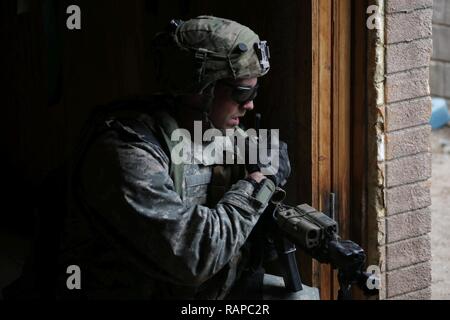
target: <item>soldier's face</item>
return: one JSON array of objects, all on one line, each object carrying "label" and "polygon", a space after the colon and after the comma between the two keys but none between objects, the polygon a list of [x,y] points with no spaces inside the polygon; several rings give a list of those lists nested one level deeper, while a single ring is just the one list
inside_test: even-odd
[{"label": "soldier's face", "polygon": [[233,98],[233,90],[239,89],[239,85],[245,88],[254,88],[257,84],[257,78],[251,78],[249,79],[227,80],[223,82],[217,82],[215,90],[215,96],[209,117],[216,128],[221,129],[226,129],[235,127],[240,124],[240,119],[245,115],[246,111],[254,109],[253,99],[242,103],[235,102],[236,97]]}]

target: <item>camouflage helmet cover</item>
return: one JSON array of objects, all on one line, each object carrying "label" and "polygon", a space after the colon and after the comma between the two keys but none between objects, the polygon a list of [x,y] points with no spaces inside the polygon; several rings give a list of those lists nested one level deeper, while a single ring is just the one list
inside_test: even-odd
[{"label": "camouflage helmet cover", "polygon": [[159,34],[155,37],[152,46],[156,55],[157,77],[160,84],[164,90],[177,94],[196,93],[201,93],[212,84],[221,79],[240,79],[264,76],[270,69],[269,59],[270,55],[266,41],[260,41],[259,37],[251,29],[231,20],[209,16],[200,16],[185,22],[171,20],[171,30]]}]

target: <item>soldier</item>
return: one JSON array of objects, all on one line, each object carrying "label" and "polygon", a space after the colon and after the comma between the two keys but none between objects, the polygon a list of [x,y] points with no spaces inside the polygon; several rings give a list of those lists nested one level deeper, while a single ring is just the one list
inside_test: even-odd
[{"label": "soldier", "polygon": [[[201,16],[187,21],[172,21],[168,30],[157,35],[153,42],[158,78],[165,94],[157,95],[145,100],[133,100],[117,103],[95,117],[73,168],[72,206],[66,222],[60,262],[61,270],[59,297],[114,298],[203,299],[224,299],[249,279],[254,272],[249,270],[249,236],[268,203],[276,187],[286,180],[291,170],[285,146],[280,149],[279,170],[268,178],[262,174],[259,165],[219,165],[206,160],[177,164],[171,156],[175,143],[170,138],[176,129],[184,128],[192,133],[194,120],[201,121],[203,128],[229,129],[238,127],[241,117],[254,108],[253,100],[258,91],[258,79],[270,71],[268,46],[250,29],[233,21],[210,16]],[[68,265],[78,265],[81,271],[81,290],[68,290],[66,286],[67,275],[65,271]],[[195,152],[188,157],[195,158]]]}]

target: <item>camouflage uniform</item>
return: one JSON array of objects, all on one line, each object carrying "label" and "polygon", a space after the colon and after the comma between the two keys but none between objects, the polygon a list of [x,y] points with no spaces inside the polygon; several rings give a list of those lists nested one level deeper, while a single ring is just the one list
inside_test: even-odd
[{"label": "camouflage uniform", "polygon": [[[66,224],[61,260],[60,295],[64,297],[79,293],[90,298],[194,298],[221,299],[226,296],[246,264],[246,240],[267,205],[267,200],[261,201],[253,197],[254,185],[244,180],[237,180],[218,202],[209,199],[213,166],[200,164],[184,165],[180,191],[176,185],[164,141],[155,132],[160,122],[174,122],[167,112],[160,119],[143,111],[132,111],[125,116],[112,115],[97,123],[96,137],[81,157],[80,166],[76,166],[72,209]],[[160,81],[174,89],[171,93],[186,92],[186,86],[181,86],[183,76],[189,92],[212,93],[215,81],[225,78],[245,78],[264,75],[269,69],[267,58],[258,57],[257,50],[263,55],[267,53],[258,46],[265,47],[251,30],[232,21],[211,17],[200,17],[177,27],[170,35],[172,43],[180,53],[178,57],[173,56],[173,47],[159,56],[169,59],[169,63],[160,60],[159,66],[174,64],[178,69],[190,65],[186,61],[193,56],[195,61],[193,70],[176,70],[171,83],[170,72],[162,72],[170,77]],[[76,263],[81,269],[82,291],[74,293],[65,288],[65,267]],[[167,38],[161,36],[155,46],[166,44]]]},{"label": "camouflage uniform", "polygon": [[[185,165],[182,195],[176,193],[170,173],[170,160],[163,149],[164,142],[159,141],[160,145],[151,142],[120,118],[108,117],[103,123],[100,136],[95,139],[84,155],[79,174],[82,206],[75,204],[66,225],[61,266],[73,264],[79,265],[82,271],[82,293],[90,298],[196,298],[219,299],[224,298],[237,278],[240,265],[245,264],[245,249],[243,245],[266,205],[252,197],[253,185],[244,180],[237,181],[215,206],[206,207],[213,166],[198,164]],[[135,119],[151,128],[154,124],[154,118],[144,113],[135,113]],[[67,294],[65,285],[62,281],[62,294]],[[148,134],[154,135],[153,131],[148,128]]]}]

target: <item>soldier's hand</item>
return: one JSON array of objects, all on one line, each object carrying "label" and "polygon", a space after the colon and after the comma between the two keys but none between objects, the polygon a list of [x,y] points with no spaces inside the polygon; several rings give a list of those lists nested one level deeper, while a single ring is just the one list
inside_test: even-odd
[{"label": "soldier's hand", "polygon": [[273,174],[269,174],[266,176],[274,182],[276,186],[281,187],[286,184],[291,172],[291,167],[286,143],[282,141],[279,141],[279,149],[278,153],[279,157],[278,164],[278,169],[274,166],[269,167],[270,170],[274,170]]},{"label": "soldier's hand", "polygon": [[[246,146],[246,169],[249,174],[256,172],[260,172],[269,178],[278,186],[284,186],[291,172],[291,168],[288,154],[287,145],[285,142],[279,140],[277,136],[273,138],[269,132],[267,139],[262,138],[258,141],[252,138],[248,139]],[[266,148],[260,153],[262,147]]]},{"label": "soldier's hand", "polygon": [[266,178],[261,172],[257,171],[254,172],[247,175],[247,178],[249,178],[257,182],[258,183],[259,183],[264,179]]}]

